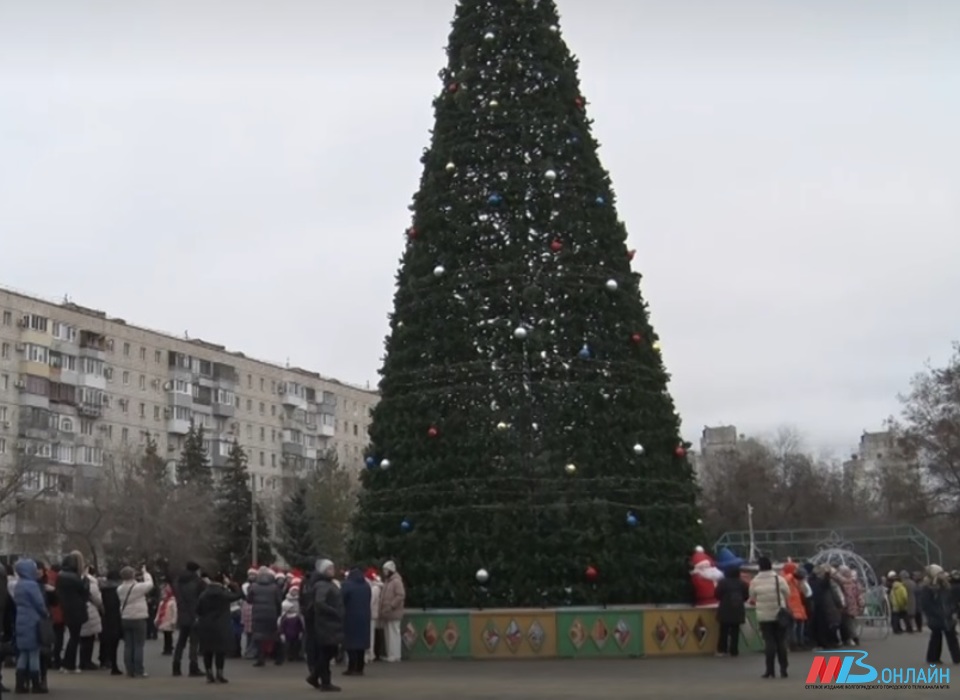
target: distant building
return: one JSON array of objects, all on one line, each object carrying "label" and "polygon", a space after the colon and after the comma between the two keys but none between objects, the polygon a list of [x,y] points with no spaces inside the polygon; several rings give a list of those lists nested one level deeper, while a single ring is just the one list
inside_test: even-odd
[{"label": "distant building", "polygon": [[705,426],[701,435],[699,453],[691,454],[694,470],[699,474],[711,460],[725,454],[737,452],[744,437],[739,435],[735,426],[725,426],[711,427]]},{"label": "distant building", "polygon": [[872,432],[863,431],[857,452],[842,464],[843,472],[844,488],[849,491],[857,492],[868,486],[871,475],[875,474],[879,469],[889,467],[903,467],[907,466],[907,460],[897,446],[893,435],[890,431]]}]

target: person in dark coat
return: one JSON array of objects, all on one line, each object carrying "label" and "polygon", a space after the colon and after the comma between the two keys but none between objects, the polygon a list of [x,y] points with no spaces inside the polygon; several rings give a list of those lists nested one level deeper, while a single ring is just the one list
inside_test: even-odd
[{"label": "person in dark coat", "polygon": [[207,683],[227,683],[224,673],[226,655],[234,652],[235,642],[231,612],[231,605],[243,597],[242,591],[222,573],[213,578],[200,596],[197,608],[197,633],[200,651],[203,657]]},{"label": "person in dark coat", "polygon": [[189,677],[201,677],[205,675],[200,669],[198,655],[198,640],[196,630],[196,611],[199,598],[205,588],[205,584],[200,574],[200,565],[194,562],[187,562],[186,571],[177,578],[173,585],[177,609],[177,620],[178,634],[173,656],[173,676],[182,676],[182,660],[185,648],[189,647]]},{"label": "person in dark coat", "polygon": [[348,665],[345,675],[364,675],[365,655],[371,644],[371,608],[372,590],[360,568],[354,568],[349,573],[341,588],[341,593],[344,609],[344,637],[343,646],[348,656]]},{"label": "person in dark coat", "polygon": [[10,597],[8,589],[8,579],[6,568],[0,563],[0,695],[11,691],[2,683],[2,670],[7,656],[13,646],[13,617],[15,613],[15,608]]},{"label": "person in dark coat", "polygon": [[[281,613],[281,606],[284,596],[282,587],[278,585],[275,574],[268,567],[261,567],[255,581],[249,585],[246,598],[251,607],[251,619],[252,635],[257,648],[257,659],[254,666],[264,666],[267,657],[278,640],[278,623]],[[282,663],[282,658],[277,658],[277,664]]]},{"label": "person in dark coat", "polygon": [[717,647],[717,655],[737,657],[739,652],[740,626],[746,622],[745,604],[749,597],[749,586],[741,577],[741,571],[739,566],[730,566],[725,569],[723,579],[719,581],[716,587],[715,595],[718,601],[717,616],[719,627],[719,635]]},{"label": "person in dark coat", "polygon": [[100,589],[103,607],[102,622],[102,629],[100,639],[100,662],[101,668],[110,668],[111,675],[123,675],[123,671],[119,668],[117,657],[120,642],[122,638],[121,603],[117,590],[121,582],[119,570],[111,570],[107,572],[106,578],[100,585]]},{"label": "person in dark coat", "polygon": [[941,664],[943,641],[945,637],[953,664],[960,664],[960,644],[956,628],[956,604],[954,600],[948,576],[940,566],[935,564],[927,567],[927,574],[922,591],[921,606],[930,634],[926,656],[928,664]]},{"label": "person in dark coat", "polygon": [[88,621],[88,603],[90,599],[90,591],[86,576],[86,566],[82,554],[74,550],[63,558],[60,571],[57,577],[56,590],[63,616],[65,629],[68,636],[61,664],[62,669],[69,672],[77,671],[77,656],[82,626]]},{"label": "person in dark coat", "polygon": [[323,691],[340,691],[339,687],[332,684],[330,665],[344,639],[344,607],[341,591],[334,580],[336,574],[334,563],[326,558],[317,562],[315,584],[312,588],[312,614],[314,641],[313,651],[315,655],[307,683]]}]

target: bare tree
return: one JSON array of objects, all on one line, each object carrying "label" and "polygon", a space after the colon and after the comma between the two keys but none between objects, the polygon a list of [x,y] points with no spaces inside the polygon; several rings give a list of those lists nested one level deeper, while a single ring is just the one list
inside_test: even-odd
[{"label": "bare tree", "polygon": [[50,489],[45,488],[42,482],[43,469],[39,460],[27,451],[23,450],[16,453],[12,463],[0,466],[0,520],[16,514],[34,501],[42,498],[50,493]]},{"label": "bare tree", "polygon": [[960,513],[960,343],[955,343],[947,367],[937,368],[928,365],[926,370],[913,378],[910,391],[901,397],[902,410],[899,419],[891,418],[888,423],[905,457],[917,466],[916,479],[910,486],[913,491],[922,495],[928,501],[930,514],[957,517]]}]

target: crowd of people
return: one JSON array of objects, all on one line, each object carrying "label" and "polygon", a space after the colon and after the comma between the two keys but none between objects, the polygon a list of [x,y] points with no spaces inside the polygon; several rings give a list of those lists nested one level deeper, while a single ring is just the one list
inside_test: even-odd
[{"label": "crowd of people", "polygon": [[[3,621],[3,655],[16,666],[15,693],[47,694],[49,672],[78,673],[95,670],[132,678],[147,678],[144,654],[147,639],[163,637],[163,655],[172,657],[172,675],[205,678],[208,684],[228,683],[224,670],[227,657],[250,659],[255,667],[305,661],[308,669],[307,683],[322,691],[339,691],[332,678],[332,664],[345,661],[345,676],[363,676],[368,661],[400,662],[402,622],[406,589],[393,561],[384,562],[381,570],[354,568],[339,574],[331,560],[318,559],[312,572],[278,571],[264,567],[249,570],[246,582],[236,582],[223,573],[208,574],[196,563],[188,561],[182,573],[152,576],[146,567],[124,567],[99,576],[79,552],[71,552],[55,565],[29,559],[18,559],[9,573],[0,566],[0,575],[7,576],[7,589],[0,589],[0,617]],[[188,664],[184,675],[183,658],[186,653]]]},{"label": "crowd of people", "polygon": [[[762,556],[758,561],[759,570],[749,584],[742,579],[739,567],[725,569],[725,578],[716,585],[717,613],[720,630],[717,653],[721,656],[737,656],[741,624],[745,623],[747,603],[753,602],[764,645],[765,659],[764,678],[775,678],[778,665],[781,678],[788,677],[788,652],[809,649],[827,650],[859,645],[858,619],[864,612],[866,588],[849,567],[815,566],[809,563],[799,566],[789,561],[776,573],[770,559]],[[893,633],[921,631],[925,620],[930,635],[926,655],[928,664],[941,664],[944,639],[953,664],[960,663],[957,624],[960,617],[960,572],[947,573],[938,565],[929,565],[922,576],[912,576],[907,572],[890,572],[885,582],[892,612]]]}]

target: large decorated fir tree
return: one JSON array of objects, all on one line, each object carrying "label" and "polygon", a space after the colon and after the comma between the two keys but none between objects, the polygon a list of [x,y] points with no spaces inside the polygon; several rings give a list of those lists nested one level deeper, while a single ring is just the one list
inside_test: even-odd
[{"label": "large decorated fir tree", "polygon": [[680,436],[680,421],[667,388],[668,378],[627,247],[608,175],[599,162],[574,59],[562,39],[554,0],[461,0],[453,24],[441,94],[435,100],[436,123],[406,239],[380,385],[381,399],[372,416],[371,443],[355,527],[354,555],[370,559],[395,558],[404,573],[411,603],[423,606],[560,604],[582,602],[633,603],[683,601],[688,595],[688,556],[701,539],[695,478]]}]

